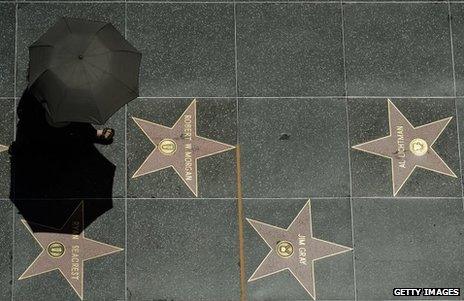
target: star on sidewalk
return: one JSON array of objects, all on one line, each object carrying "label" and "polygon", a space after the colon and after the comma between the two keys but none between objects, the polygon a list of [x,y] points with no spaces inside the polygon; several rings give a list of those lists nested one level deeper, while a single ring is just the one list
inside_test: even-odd
[{"label": "star on sidewalk", "polygon": [[198,196],[197,163],[198,159],[217,154],[234,148],[234,146],[198,136],[196,122],[196,100],[194,99],[188,107],[172,127],[168,127],[138,118],[132,117],[140,128],[155,146],[153,151],[149,155],[132,177],[134,178],[158,171],[169,167],[173,168],[195,196]]},{"label": "star on sidewalk", "polygon": [[391,159],[393,193],[395,197],[417,166],[418,167],[453,177],[457,177],[454,173],[434,150],[432,146],[453,117],[446,118],[416,127],[413,126],[392,102],[388,100],[389,129],[390,135],[354,146],[352,148],[362,151],[387,158]]},{"label": "star on sidewalk", "polygon": [[295,218],[287,229],[285,229],[247,218],[247,220],[271,249],[271,250],[264,259],[250,278],[249,282],[277,273],[284,270],[289,270],[311,297],[316,300],[314,268],[314,262],[321,259],[337,255],[352,250],[352,248],[347,247],[313,237],[312,226],[310,201],[308,201]]},{"label": "star on sidewalk", "polygon": [[[84,205],[82,201],[61,229],[56,229],[23,220],[22,221],[25,226],[41,247],[42,251],[33,262],[20,277],[19,280],[35,276],[55,270],[59,270],[80,298],[83,299],[84,267],[84,262],[88,260],[118,252],[123,250],[123,249],[103,243],[84,237],[83,224],[84,226]],[[34,228],[34,232],[31,228]]]}]

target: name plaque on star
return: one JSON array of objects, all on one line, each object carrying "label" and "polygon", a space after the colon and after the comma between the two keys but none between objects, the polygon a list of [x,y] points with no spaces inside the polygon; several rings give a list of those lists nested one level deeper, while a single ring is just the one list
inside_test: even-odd
[{"label": "name plaque on star", "polygon": [[206,138],[197,135],[197,124],[196,100],[194,99],[172,127],[169,127],[138,118],[132,117],[135,122],[153,144],[155,148],[149,155],[132,177],[135,178],[159,171],[168,168],[173,168],[182,180],[194,195],[198,197],[198,178],[197,161],[202,158],[218,154],[233,149],[234,146]]},{"label": "name plaque on star", "polygon": [[435,151],[433,145],[453,117],[449,117],[416,127],[412,125],[409,121],[393,103],[390,99],[388,101],[389,136],[380,138],[354,146],[354,149],[375,155],[381,156],[391,160],[392,180],[392,186],[393,194],[395,197],[416,168],[420,168],[456,178],[457,177],[454,173]]},{"label": "name plaque on star", "polygon": [[310,201],[308,201],[286,230],[263,222],[250,219],[246,219],[254,229],[270,248],[269,252],[255,271],[248,281],[251,282],[274,274],[285,270],[289,271],[312,298],[316,299],[315,281],[314,274],[314,262],[329,257],[341,254],[352,250],[352,248],[316,238],[313,235],[312,227],[311,208]]},{"label": "name plaque on star", "polygon": [[82,300],[84,296],[84,262],[88,260],[112,254],[123,250],[123,249],[90,239],[84,236],[84,203],[82,202],[71,215],[62,228],[56,229],[24,220],[21,221],[27,229],[42,248],[42,252],[38,256],[20,277],[19,280],[21,280],[40,275],[55,270],[59,270],[73,289]]}]

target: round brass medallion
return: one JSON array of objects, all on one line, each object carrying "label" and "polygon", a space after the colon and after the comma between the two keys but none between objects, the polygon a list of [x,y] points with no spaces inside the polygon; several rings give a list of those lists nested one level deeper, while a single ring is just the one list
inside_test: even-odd
[{"label": "round brass medallion", "polygon": [[64,255],[65,251],[65,248],[63,244],[59,242],[53,242],[48,246],[47,251],[50,256],[54,258],[58,258]]},{"label": "round brass medallion", "polygon": [[167,155],[171,155],[175,153],[177,149],[177,145],[176,144],[173,140],[169,139],[163,139],[159,144],[159,149],[162,154]]},{"label": "round brass medallion", "polygon": [[411,141],[409,146],[412,153],[417,156],[422,156],[426,154],[428,150],[428,146],[426,141],[422,139],[418,138],[416,138]]},{"label": "round brass medallion", "polygon": [[286,241],[281,241],[279,242],[278,242],[276,247],[277,253],[280,256],[284,258],[288,258],[288,257],[292,256],[293,252],[293,246],[290,242]]}]

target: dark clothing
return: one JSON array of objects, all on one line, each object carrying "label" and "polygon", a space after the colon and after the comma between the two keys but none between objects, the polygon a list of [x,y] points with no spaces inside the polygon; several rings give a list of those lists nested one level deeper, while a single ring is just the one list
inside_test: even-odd
[{"label": "dark clothing", "polygon": [[61,227],[69,216],[81,201],[85,199],[85,227],[91,223],[103,213],[112,208],[112,194],[115,166],[103,156],[93,144],[96,132],[92,125],[85,123],[72,123],[67,126],[60,128],[53,127],[48,124],[45,117],[45,109],[29,91],[25,91],[20,99],[17,110],[19,120],[17,125],[16,140],[10,147],[11,181],[10,197],[24,219],[57,228]]},{"label": "dark clothing", "polygon": [[96,130],[90,123],[81,123],[73,122],[66,126],[58,128],[49,125],[45,118],[46,111],[42,105],[32,94],[29,90],[25,90],[19,102],[17,110],[18,119],[16,147],[29,146],[32,144],[39,144],[46,143],[60,148],[77,146],[94,142],[96,134]]},{"label": "dark clothing", "polygon": [[43,106],[27,89],[23,94],[18,104],[17,113],[19,119],[17,124],[16,141],[11,145],[10,150],[15,189],[14,196],[21,198],[51,198],[88,197],[104,197],[111,196],[111,190],[115,166],[104,157],[94,146],[96,130],[91,124],[74,122],[59,128],[49,125],[45,117],[46,112]]}]

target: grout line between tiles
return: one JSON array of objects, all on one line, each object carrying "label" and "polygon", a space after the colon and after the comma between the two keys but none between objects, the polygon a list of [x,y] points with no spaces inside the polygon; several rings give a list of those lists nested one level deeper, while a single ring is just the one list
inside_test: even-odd
[{"label": "grout line between tiles", "polygon": [[236,170],[237,192],[237,208],[238,230],[239,253],[240,265],[240,270],[239,274],[240,278],[240,301],[247,301],[247,285],[245,267],[245,252],[244,250],[245,246],[243,226],[244,213],[243,206],[242,180],[241,173],[241,166],[240,149],[238,128],[239,126],[239,106],[240,104],[238,96],[238,58],[237,35],[237,6],[234,0],[234,50],[235,72],[235,91],[236,129],[235,133],[236,147],[235,151],[236,155]]},{"label": "grout line between tiles", "polygon": [[[398,197],[390,196],[353,196],[352,199],[363,199],[367,200],[374,199],[385,199],[400,200],[409,199],[416,200],[422,199],[426,200],[435,199],[455,199],[460,200],[463,198],[460,196],[434,196],[429,197],[417,196],[413,197],[403,196],[405,197],[397,196]],[[321,200],[328,199],[326,200],[347,199],[351,196],[338,196],[328,197],[308,196],[303,197],[243,197],[243,200],[307,200],[308,198]],[[128,200],[188,200],[235,200],[237,197],[200,197],[196,198],[192,197],[189,198],[185,197],[168,197],[162,198],[154,197],[128,197]],[[122,198],[112,198],[115,199],[124,199]]]},{"label": "grout line between tiles", "polygon": [[[14,85],[13,88],[14,102],[13,115],[14,113],[13,120],[13,139],[16,140],[16,117],[17,97],[16,99],[17,91],[17,53],[18,47],[17,49],[18,39],[18,3],[15,3],[15,28],[14,51],[14,69],[13,73],[14,78],[13,81]],[[15,245],[15,209],[12,205],[12,231],[11,235],[12,239],[11,254],[11,301],[15,300],[14,299],[15,273],[14,264],[15,253],[14,255]],[[13,195],[13,199],[15,197],[14,188],[10,188]]]},{"label": "grout line between tiles", "polygon": [[[409,199],[413,200],[417,200],[421,199],[426,200],[443,199],[452,200],[456,199],[460,200],[463,198],[460,196],[413,196],[415,197],[407,196],[353,196],[352,199],[364,199],[368,200],[373,199],[379,199],[383,200],[387,199],[398,200],[405,200]],[[351,196],[313,196],[309,195],[302,197],[257,197],[253,196],[249,197],[243,197],[244,200],[306,200],[309,198],[311,199],[328,200],[347,199]],[[230,200],[235,201],[237,196],[232,196],[230,197],[163,197],[128,197],[127,200],[135,200],[133,201],[142,200],[192,200]],[[41,201],[64,200],[62,201],[71,200],[69,201],[76,200],[75,198],[55,198],[57,199],[49,198],[43,198],[39,199],[17,199],[23,201]],[[113,197],[112,200],[124,200],[124,197]],[[86,200],[101,200],[101,198],[84,198]],[[5,200],[10,200],[9,198],[5,198]]]},{"label": "grout line between tiles", "polygon": [[[349,175],[349,191],[351,229],[352,249],[353,273],[354,295],[354,300],[357,300],[357,285],[356,272],[355,249],[354,220],[352,192],[352,171],[351,162],[350,139],[349,109],[348,104],[348,97],[345,97],[346,122],[347,144],[348,165]],[[343,0],[340,0],[341,21],[342,43],[343,59],[344,81],[345,95],[348,95],[348,89],[346,65],[346,48],[345,37],[344,14],[344,7]]]},{"label": "grout line between tiles", "polygon": [[237,36],[237,22],[236,5],[234,1],[234,52],[235,58],[234,56],[235,64],[235,87],[236,107],[236,144],[239,144],[239,137],[238,133],[239,121],[239,109],[238,78],[238,57]]},{"label": "grout line between tiles", "polygon": [[[244,4],[263,3],[270,4],[336,4],[340,1],[284,1],[286,2],[278,1],[236,1],[238,2],[230,1],[161,1],[155,0],[151,1],[143,0],[139,1],[135,0],[133,1],[128,1],[128,3],[133,4],[231,4],[235,3]],[[93,1],[86,0],[80,1],[73,0],[69,1],[63,1],[59,0],[55,1],[39,0],[36,1],[30,0],[26,1],[21,1],[21,3],[78,3],[97,3],[102,4],[123,3],[127,2],[125,0],[105,1],[101,1],[97,0]],[[16,3],[15,1],[2,1],[1,3],[9,2]]]},{"label": "grout line between tiles", "polygon": [[[461,149],[459,125],[458,105],[457,104],[458,100],[456,98],[454,99],[455,105],[456,127],[457,136],[458,144],[459,166],[460,173],[461,195],[463,198],[462,202],[463,212],[464,210],[464,188],[463,183],[462,166]],[[450,40],[451,52],[451,60],[452,64],[453,82],[454,94],[455,98],[457,94],[456,79],[455,67],[454,50],[453,34],[452,27],[452,16],[451,5],[448,0],[448,11],[449,19],[448,17],[449,27]]]},{"label": "grout line between tiles", "polygon": [[238,229],[239,250],[240,272],[240,301],[247,301],[247,286],[245,270],[244,240],[244,231],[243,226],[244,215],[243,206],[243,198],[241,182],[241,166],[240,147],[237,143],[236,148],[236,170],[237,192],[237,207]]},{"label": "grout line between tiles", "polygon": [[[305,98],[312,99],[312,98],[319,99],[327,99],[340,98],[357,99],[361,98],[380,99],[387,99],[385,98],[395,99],[399,98],[406,99],[445,99],[464,98],[464,95],[448,96],[353,96],[339,95],[337,96],[262,96],[258,97],[254,96],[222,96],[217,97],[205,96],[181,96],[177,97],[167,96],[140,96],[137,98],[154,99],[178,99],[193,98],[202,99],[229,99],[233,98],[244,99],[307,99]],[[0,97],[0,100],[18,99],[21,97],[9,96],[5,97]]]},{"label": "grout line between tiles", "polygon": [[[458,145],[459,164],[460,174],[461,190],[461,194],[463,198],[462,206],[464,212],[464,189],[463,182],[462,167],[461,146],[460,139],[459,122],[458,107],[457,102],[459,101],[455,97],[455,106],[456,122],[456,126]],[[448,17],[449,25],[450,40],[451,50],[451,57],[452,65],[453,79],[454,95],[457,96],[456,77],[455,69],[454,48],[453,36],[452,25],[452,14],[450,1],[448,1],[448,9],[449,19]]]},{"label": "grout line between tiles", "polygon": [[[124,107],[124,142],[125,140],[124,147],[124,159],[125,173],[124,172],[125,179],[124,196],[125,228],[125,259],[124,270],[125,274],[124,296],[125,300],[128,300],[127,269],[127,260],[128,246],[127,242],[128,226],[127,216],[128,216],[127,208],[128,208],[127,200],[128,182],[127,178],[128,170],[127,163],[128,165],[127,152],[127,120],[128,106],[127,103]],[[127,22],[128,24],[127,15],[127,0],[125,0],[124,9],[124,36],[127,40]]]},{"label": "grout line between tiles", "polygon": [[368,0],[364,1],[343,1],[343,3],[350,4],[445,4],[445,2],[443,1],[371,1]]},{"label": "grout line between tiles", "polygon": [[[157,1],[159,0],[148,1],[144,0],[140,1],[135,0],[133,1],[127,1],[131,4],[234,4],[232,3],[241,4],[283,4],[339,4],[340,1],[274,1],[179,1]],[[68,1],[51,1],[41,0],[35,1],[28,0],[24,1],[2,1],[1,3],[56,3],[60,4],[64,3],[73,4],[78,3],[91,4],[95,3],[102,4],[123,3],[127,2],[125,0],[107,1],[97,1],[99,0],[91,1],[78,1],[74,0]],[[346,4],[445,4],[445,1],[425,1],[421,0],[415,1],[371,1],[367,0],[365,1],[342,1]],[[450,1],[454,3],[460,3],[463,1]]]},{"label": "grout line between tiles", "polygon": [[127,201],[127,184],[128,186],[127,179],[127,105],[125,105],[125,194],[124,201],[125,207],[124,209],[125,215],[125,265],[124,270],[125,268],[125,283],[124,292],[125,300],[128,300],[128,296],[127,294],[128,290],[127,283],[127,254],[128,246],[127,241],[128,227],[128,223],[127,218],[128,214],[127,210],[128,206]]},{"label": "grout line between tiles", "polygon": [[[351,197],[347,196],[342,196],[324,197],[312,196],[308,196],[300,197],[243,197],[244,200],[306,200],[311,199],[324,200],[328,200],[347,199]],[[129,197],[126,199],[135,201],[140,200],[226,200],[235,201],[237,196],[232,196],[230,197],[192,197],[188,198],[184,197],[176,197],[178,198],[170,197],[163,198],[147,197]],[[448,196],[414,197],[407,197],[379,196],[354,196],[353,199],[367,199],[365,200],[374,199],[395,199],[399,200],[408,199],[425,199],[423,200],[432,199],[462,200],[462,196]],[[53,200],[55,199],[18,199],[24,201],[46,201]],[[113,197],[112,200],[118,200],[122,201],[126,198],[122,197]],[[0,201],[11,201],[11,198],[0,198]],[[75,198],[71,199],[65,199],[61,198],[55,200],[76,200]],[[83,198],[89,200],[101,200],[96,198],[93,199],[89,198]]]},{"label": "grout line between tiles", "polygon": [[452,20],[451,5],[449,1],[447,1],[448,8],[448,12],[449,32],[450,39],[451,55],[452,70],[453,82],[453,88],[454,96],[455,98],[457,94],[456,83],[455,65],[454,54],[454,48],[453,37],[452,24]]},{"label": "grout line between tiles", "polygon": [[238,130],[239,126],[239,113],[238,70],[238,58],[237,35],[237,19],[236,4],[234,0],[233,8],[234,16],[234,48],[235,82],[236,110],[236,162],[237,208],[238,229],[239,251],[239,258],[240,268],[239,272],[240,286],[240,301],[247,301],[247,287],[245,267],[244,242],[244,227],[243,222],[244,218],[243,199],[241,180],[241,160],[240,153],[239,134]]},{"label": "grout line between tiles", "polygon": [[[241,99],[330,99],[339,98],[346,99],[344,98],[353,99],[361,99],[365,98],[370,99],[388,99],[386,98],[395,99],[399,98],[404,99],[453,99],[457,97],[464,97],[464,96],[353,96],[339,95],[337,96],[235,96],[236,98]],[[208,99],[227,99],[234,98],[234,96],[210,97],[212,96],[175,96],[177,97],[169,96],[140,96],[137,98],[152,99],[183,99],[187,98]]]},{"label": "grout line between tiles", "polygon": [[346,97],[350,99],[361,98],[368,98],[377,99],[381,98],[382,99],[389,98],[394,99],[398,98],[409,99],[416,99],[414,98],[421,99],[453,99],[456,97],[454,96],[371,96],[367,95],[363,96],[357,96],[351,95],[353,96],[348,96]]},{"label": "grout line between tiles", "polygon": [[[164,96],[140,96],[137,98],[154,99],[183,99],[187,98],[208,99],[229,99],[233,98],[244,99],[328,99],[339,98],[346,99],[344,98],[353,99],[365,98],[376,99],[387,99],[385,98],[395,99],[399,98],[406,99],[445,99],[464,98],[464,95],[450,96],[353,96],[340,95],[336,96],[264,96],[260,97],[252,96],[225,96],[221,97],[199,96],[182,96],[178,97]],[[12,97],[0,97],[0,100],[18,99],[21,97],[10,96]]]}]

